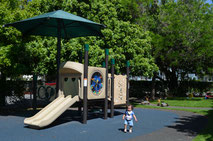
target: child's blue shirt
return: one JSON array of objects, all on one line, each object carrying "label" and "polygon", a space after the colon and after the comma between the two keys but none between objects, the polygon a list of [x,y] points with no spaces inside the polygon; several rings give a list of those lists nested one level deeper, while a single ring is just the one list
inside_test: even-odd
[{"label": "child's blue shirt", "polygon": [[128,120],[133,120],[133,118],[134,112],[132,111],[126,111],[125,114],[125,119]]}]

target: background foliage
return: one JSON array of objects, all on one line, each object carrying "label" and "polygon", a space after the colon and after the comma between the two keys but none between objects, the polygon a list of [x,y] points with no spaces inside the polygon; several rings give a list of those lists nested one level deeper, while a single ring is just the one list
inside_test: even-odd
[{"label": "background foliage", "polygon": [[[107,0],[103,1],[95,0],[25,0],[0,0],[0,62],[1,82],[7,77],[16,78],[23,74],[30,74],[35,73],[50,76],[51,80],[55,78],[56,68],[56,38],[50,37],[44,37],[34,36],[22,37],[22,34],[14,28],[11,27],[7,28],[2,25],[10,23],[60,9],[108,26],[102,31],[106,38],[94,37],[75,38],[68,40],[62,40],[61,61],[79,61],[79,52],[83,52],[83,47],[86,43],[90,45],[89,58],[89,65],[94,66],[100,66],[104,60],[104,48],[110,48],[110,59],[115,57],[116,61],[115,69],[117,74],[125,73],[125,64],[126,60],[130,60],[131,68],[131,75],[136,76],[153,76],[153,81],[157,79],[163,82],[164,87],[168,87],[171,94],[176,95],[181,92],[181,84],[177,81],[184,81],[188,79],[187,74],[194,73],[201,76],[213,74],[213,12],[213,5],[205,2],[205,0],[146,0]],[[166,77],[165,81],[156,73],[159,69]],[[152,89],[155,87],[153,82]]]},{"label": "background foliage", "polygon": [[164,84],[168,86],[172,94],[177,94],[181,88],[178,81],[184,81],[189,79],[188,74],[193,73],[200,76],[207,75],[213,76],[213,32],[213,5],[208,3],[204,0],[139,0],[132,4],[132,11],[137,11],[138,15],[135,20],[139,25],[145,29],[145,31],[149,31],[152,38],[152,54],[159,69],[166,77],[165,82],[157,73],[154,77],[164,82]]},{"label": "background foliage", "polygon": [[33,36],[27,37],[22,37],[21,33],[12,27],[8,28],[2,27],[2,25],[38,15],[48,12],[58,10],[60,9],[105,25],[108,27],[102,31],[105,36],[105,39],[97,37],[78,38],[67,40],[62,40],[61,61],[78,61],[79,59],[78,53],[83,50],[83,45],[86,43],[90,45],[89,57],[90,59],[90,65],[95,66],[100,66],[104,60],[104,52],[103,48],[110,48],[110,58],[116,58],[116,64],[115,68],[117,73],[125,73],[125,61],[129,59],[132,67],[131,75],[151,75],[158,69],[154,62],[154,58],[150,55],[151,47],[151,40],[150,33],[131,21],[132,17],[125,8],[120,0],[111,0],[101,1],[87,0],[83,1],[71,0],[62,1],[44,0],[35,0],[28,2],[24,0],[11,1],[1,0],[1,9],[0,13],[2,18],[0,24],[1,24],[0,33],[1,38],[0,41],[0,55],[1,53],[0,64],[1,72],[7,76],[18,76],[21,74],[31,74],[34,72],[39,74],[54,75],[56,71],[56,39],[49,37],[37,37]]}]

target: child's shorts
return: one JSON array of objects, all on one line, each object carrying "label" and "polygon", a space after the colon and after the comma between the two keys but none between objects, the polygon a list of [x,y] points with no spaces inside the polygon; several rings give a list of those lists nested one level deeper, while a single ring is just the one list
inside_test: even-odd
[{"label": "child's shorts", "polygon": [[124,120],[124,124],[126,125],[133,126],[133,120]]}]

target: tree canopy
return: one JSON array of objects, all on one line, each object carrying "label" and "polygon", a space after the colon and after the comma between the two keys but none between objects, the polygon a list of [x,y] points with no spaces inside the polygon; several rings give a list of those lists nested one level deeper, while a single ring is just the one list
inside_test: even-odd
[{"label": "tree canopy", "polygon": [[71,0],[61,1],[57,0],[53,2],[53,0],[35,0],[31,1],[23,0],[8,0],[10,1],[1,0],[0,9],[1,20],[0,23],[1,27],[0,28],[0,66],[1,72],[8,76],[17,76],[21,74],[31,74],[34,72],[40,74],[44,74],[51,75],[56,73],[56,39],[52,37],[37,37],[39,36],[22,37],[21,33],[14,28],[10,27],[6,28],[1,25],[21,20],[48,12],[58,10],[60,9],[71,13],[105,25],[108,27],[102,31],[105,37],[105,39],[98,37],[83,37],[66,40],[62,40],[61,61],[78,61],[78,52],[83,51],[83,45],[86,43],[90,45],[89,58],[89,65],[94,66],[100,66],[104,60],[104,52],[103,48],[110,48],[110,59],[115,57],[116,63],[115,68],[117,73],[125,73],[125,62],[130,59],[131,67],[131,71],[132,75],[141,75],[150,76],[158,69],[154,62],[154,59],[151,54],[151,41],[150,32],[145,30],[138,25],[132,22],[133,17],[129,14],[129,10],[125,8],[121,0],[109,0],[103,1],[85,0],[81,1],[75,0]]},{"label": "tree canopy", "polygon": [[152,43],[152,54],[155,59],[155,62],[158,66],[161,72],[165,74],[167,83],[168,83],[170,89],[174,89],[173,92],[177,92],[178,86],[178,79],[182,80],[187,79],[185,74],[193,73],[201,75],[204,74],[213,74],[213,32],[213,10],[213,5],[204,2],[206,0],[198,0],[194,1],[186,0],[176,0],[178,1],[170,0],[161,1],[155,0],[141,0],[138,7],[134,7],[139,9],[138,12],[140,15],[140,17],[136,19],[137,23],[147,31],[151,31]]},{"label": "tree canopy", "polygon": [[[60,9],[73,14],[83,17],[101,24],[104,24],[108,27],[102,31],[106,38],[94,37],[83,37],[66,40],[62,40],[61,61],[79,61],[79,52],[83,51],[83,47],[86,43],[90,45],[89,58],[89,65],[94,66],[100,66],[104,60],[104,48],[109,48],[110,58],[116,58],[116,63],[115,68],[117,73],[125,73],[125,62],[130,59],[131,69],[131,75],[142,76],[152,76],[158,69],[166,75],[166,83],[170,89],[177,92],[178,86],[178,79],[185,80],[188,73],[193,73],[201,75],[208,74],[213,75],[213,5],[205,2],[205,0],[112,0],[107,0],[103,1],[95,0],[68,0],[64,1],[56,0],[0,0],[0,72],[6,76],[10,76],[14,77],[23,74],[30,74],[34,73],[50,75],[55,75],[56,71],[56,38],[52,37],[45,37],[33,36],[23,37],[21,33],[14,28],[10,27],[3,27],[4,24],[10,23]],[[162,79],[158,76],[154,76],[160,79]]]}]

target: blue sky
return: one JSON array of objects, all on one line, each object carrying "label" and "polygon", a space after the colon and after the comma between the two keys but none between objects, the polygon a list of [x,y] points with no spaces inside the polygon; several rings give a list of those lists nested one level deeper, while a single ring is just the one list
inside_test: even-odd
[{"label": "blue sky", "polygon": [[205,2],[212,4],[212,0],[208,0]]}]

